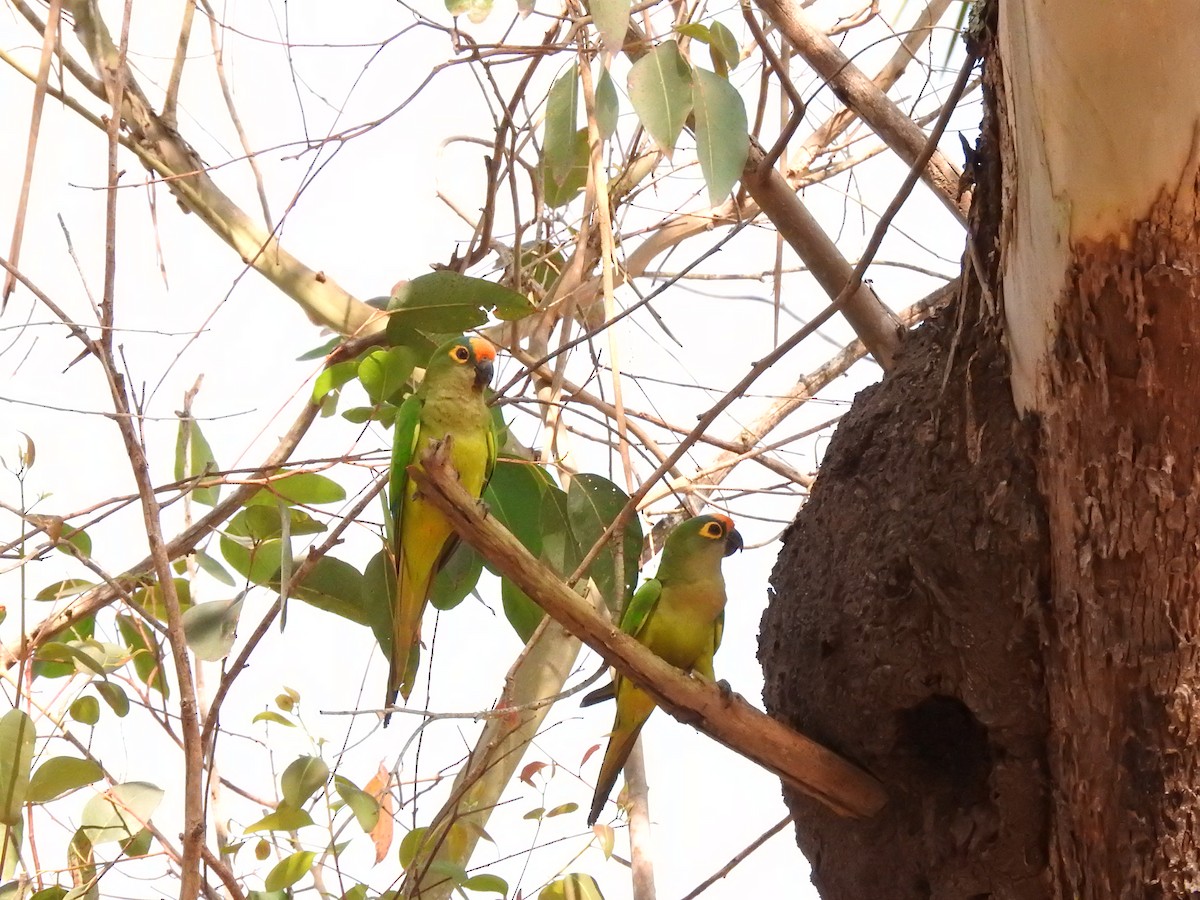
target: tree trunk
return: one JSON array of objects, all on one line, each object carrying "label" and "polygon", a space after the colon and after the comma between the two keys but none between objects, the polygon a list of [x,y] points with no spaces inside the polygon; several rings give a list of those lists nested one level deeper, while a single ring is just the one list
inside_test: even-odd
[{"label": "tree trunk", "polygon": [[942,316],[908,339],[888,380],[861,394],[832,441],[811,499],[788,534],[772,580],[776,593],[764,618],[760,649],[768,710],[866,766],[888,786],[890,805],[873,821],[848,823],[790,795],[799,840],[824,898],[1181,898],[1199,890],[1197,712],[1200,545],[1200,417],[1194,410],[1200,372],[1198,193],[1200,189],[1200,69],[1193,64],[1200,30],[1190,4],[1006,0],[985,24],[985,124],[973,170],[977,186],[961,297]]}]

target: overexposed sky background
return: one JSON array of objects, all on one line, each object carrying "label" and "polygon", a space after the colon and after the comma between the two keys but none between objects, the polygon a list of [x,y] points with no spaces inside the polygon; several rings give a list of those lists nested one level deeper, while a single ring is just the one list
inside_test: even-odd
[{"label": "overexposed sky background", "polygon": [[[451,138],[491,138],[494,125],[470,65],[447,65],[415,96],[426,75],[455,56],[447,35],[416,25],[413,11],[389,1],[232,3],[218,7],[234,101],[258,156],[284,247],[361,298],[388,294],[393,283],[446,261],[472,231],[437,192],[473,215],[479,210],[485,147]],[[304,404],[321,363],[295,358],[326,340],[295,306],[241,261],[126,154],[119,209],[117,319],[129,383],[146,400],[146,437],[157,483],[169,483],[182,393],[204,376],[194,410],[223,468],[252,465],[267,453]],[[382,763],[392,767],[417,722],[403,715],[384,733],[373,715],[350,718],[321,712],[379,706],[387,668],[368,630],[293,601],[286,633],[272,627],[224,707],[218,759],[222,774],[261,796],[296,754],[320,752],[332,767],[362,786]],[[90,358],[74,363],[79,345],[22,289],[0,319],[0,455],[11,466],[25,432],[37,445],[37,462],[25,479],[25,503],[43,513],[70,514],[135,489],[98,366]],[[644,730],[660,898],[683,896],[785,814],[778,780],[660,712]],[[772,346],[771,283],[744,281],[681,282],[654,303],[682,346],[670,342],[643,311],[618,326],[627,404],[691,422]],[[588,845],[585,815],[600,754],[580,770],[582,757],[611,727],[611,706],[582,710],[570,699],[554,709],[531,757],[560,764],[543,795],[519,783],[511,788],[473,862],[531,896],[561,868],[594,874],[609,900],[629,897],[628,871]],[[86,292],[99,296],[104,275],[105,136],[55,100],[46,101],[20,267],[31,280],[82,323],[95,322]],[[717,672],[752,702],[760,702],[757,632],[781,532],[801,501],[761,468],[743,464],[722,494],[749,546],[724,564],[730,603]],[[503,618],[495,583],[484,580],[480,596],[439,619],[433,653],[426,653],[414,706],[448,712],[487,709],[521,645]],[[215,80],[207,19],[198,12],[180,96],[179,130],[214,169],[217,183],[255,216],[260,206]],[[118,724],[107,712],[99,727],[72,726],[119,780],[151,780],[168,790],[155,821],[170,835],[178,834],[182,756],[160,730],[135,713]],[[807,189],[803,198],[852,262],[905,171],[887,155],[865,162],[851,178]],[[877,258],[956,275],[962,231],[920,185]],[[711,899],[777,894],[808,897],[807,868],[787,828],[706,893]],[[0,64],[0,221],[7,230],[17,204],[33,86]],[[770,372],[713,429],[726,438],[854,335],[837,319]],[[134,3],[130,60],[144,88],[157,103],[169,70],[182,3]],[[10,645],[49,605],[21,601],[52,581],[86,574],[60,553],[19,568],[0,560],[0,600],[9,610],[0,635]],[[455,765],[481,727],[460,718],[433,724],[400,762],[401,777],[429,779]],[[385,451],[391,435],[332,417],[316,423],[294,456],[300,460]],[[146,555],[138,508],[130,506],[91,530],[94,558],[115,573]],[[836,417],[880,371],[867,360],[782,425],[772,441]],[[699,267],[709,274],[769,270],[774,260],[774,234],[752,226]],[[893,2],[879,21],[844,38],[862,68],[872,73],[896,48],[887,24],[915,19],[915,5]],[[625,228],[651,227],[701,183],[683,151],[676,179],[642,195]],[[899,310],[939,285],[938,277],[882,264],[868,273],[885,302]],[[488,23],[460,26],[485,44],[512,27],[509,42],[536,43],[547,26],[539,15],[515,23],[509,0],[500,0]],[[382,891],[395,883],[396,855],[374,868],[369,840],[358,834],[342,857],[343,870]],[[34,69],[41,39],[8,4],[0,12],[0,48]],[[784,336],[828,301],[801,272],[785,279]],[[250,723],[286,685],[300,692],[304,730]],[[129,897],[171,893],[161,858],[122,866]],[[374,505],[335,554],[361,567],[378,548],[378,511]],[[47,849],[65,837],[88,791],[51,806],[58,822],[37,832]],[[579,438],[573,448],[579,468],[624,480],[605,449]],[[262,807],[228,792],[218,810],[233,834],[262,815]],[[86,685],[79,679],[36,684],[37,700],[59,713]],[[814,472],[828,432],[795,442],[786,461],[803,472]],[[718,228],[657,264],[674,272],[725,236]],[[397,818],[404,827],[429,822],[445,793],[435,788]],[[536,97],[574,59],[565,54],[544,63],[526,97]],[[328,134],[385,116],[409,104],[360,138],[322,147]],[[260,589],[246,601],[241,630],[248,633],[274,599]],[[917,67],[892,95],[910,105],[930,87]],[[707,11],[748,41],[738,6],[727,2]],[[820,0],[810,12],[825,24],[852,11],[842,0]],[[521,815],[571,801],[581,809],[537,825]],[[816,112],[835,100],[812,79],[796,84]],[[235,591],[202,576],[196,599],[228,599]],[[368,471],[344,466],[331,473],[353,491],[367,483]],[[74,753],[41,722],[39,753]],[[954,124],[972,130],[978,119],[978,95],[965,102]],[[941,69],[950,39],[948,30],[936,37],[927,61]],[[0,500],[20,504],[17,480],[0,471]],[[415,10],[444,25],[451,21],[440,2],[420,2]],[[703,467],[716,452],[700,446],[686,458],[685,471]],[[514,412],[517,433],[536,444],[534,419]],[[613,67],[626,125],[633,115],[623,93],[625,70]],[[1,540],[16,537],[19,521],[0,512]],[[106,1],[99,6],[115,30],[123,4]],[[956,131],[942,141],[949,158],[962,162]],[[505,384],[518,367],[502,358],[494,384]],[[524,62],[492,69],[513,84]],[[738,69],[733,82],[753,89],[759,75]],[[248,846],[233,863],[239,874],[254,866]],[[584,652],[578,676],[594,672],[599,658]],[[82,265],[82,279],[67,253],[64,226]],[[166,512],[167,534],[178,531],[180,510]],[[581,356],[570,377],[583,381],[590,371]],[[302,845],[323,839],[319,828],[301,831]],[[48,849],[41,864],[50,869],[62,855]],[[646,526],[672,504],[652,507]],[[616,852],[628,854],[622,829]]]}]

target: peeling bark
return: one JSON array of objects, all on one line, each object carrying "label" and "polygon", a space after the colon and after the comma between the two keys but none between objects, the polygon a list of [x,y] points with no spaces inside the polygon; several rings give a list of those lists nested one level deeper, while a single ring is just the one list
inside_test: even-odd
[{"label": "peeling bark", "polygon": [[1198,837],[1200,771],[1197,686],[1200,682],[1200,426],[1196,395],[1200,380],[1200,231],[1197,227],[1198,164],[1194,157],[1173,195],[1164,195],[1146,220],[1109,239],[1081,241],[1072,248],[1072,266],[1063,293],[1061,328],[1050,364],[1048,398],[1042,405],[1043,447],[1038,470],[1048,509],[1053,571],[1053,596],[1046,661],[1053,729],[1050,760],[1057,786],[1053,863],[1060,896],[1087,898],[1183,897],[1200,888]]}]

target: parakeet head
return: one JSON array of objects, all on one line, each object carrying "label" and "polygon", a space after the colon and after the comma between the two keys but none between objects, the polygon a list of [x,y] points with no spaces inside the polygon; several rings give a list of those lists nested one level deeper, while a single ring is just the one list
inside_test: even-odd
[{"label": "parakeet head", "polygon": [[675,559],[684,560],[703,555],[710,555],[718,565],[720,559],[742,549],[743,541],[731,518],[722,514],[709,514],[688,519],[676,526],[668,536],[664,545],[662,566],[669,568],[675,564]]},{"label": "parakeet head", "polygon": [[439,378],[444,377],[469,377],[472,389],[480,393],[491,381],[496,353],[495,348],[490,342],[483,338],[466,336],[453,339],[440,346],[431,357],[427,370],[427,377]]}]

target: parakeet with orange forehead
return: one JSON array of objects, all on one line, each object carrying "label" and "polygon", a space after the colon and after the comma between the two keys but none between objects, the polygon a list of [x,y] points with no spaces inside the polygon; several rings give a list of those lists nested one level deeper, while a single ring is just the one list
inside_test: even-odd
[{"label": "parakeet with orange forehead", "polygon": [[397,413],[389,483],[389,507],[392,519],[391,554],[396,579],[392,610],[392,640],[387,705],[393,705],[399,693],[406,701],[413,689],[420,659],[422,619],[433,579],[458,542],[449,521],[420,495],[407,473],[408,465],[419,465],[432,446],[445,442],[449,460],[464,487],[474,498],[480,498],[496,463],[496,443],[484,390],[491,381],[496,348],[484,338],[458,337],[443,344],[432,355],[420,387],[404,402]]},{"label": "parakeet with orange forehead", "polygon": [[[639,586],[621,618],[620,627],[668,663],[709,681],[715,681],[713,658],[722,638],[726,592],[721,566],[722,559],[743,548],[742,539],[729,516],[714,514],[692,518],[677,525],[666,538],[657,575]],[[611,685],[587,695],[581,705],[586,706],[616,696],[616,715],[597,783],[587,824],[595,824],[645,722],[656,706],[651,696],[618,673]]]}]

